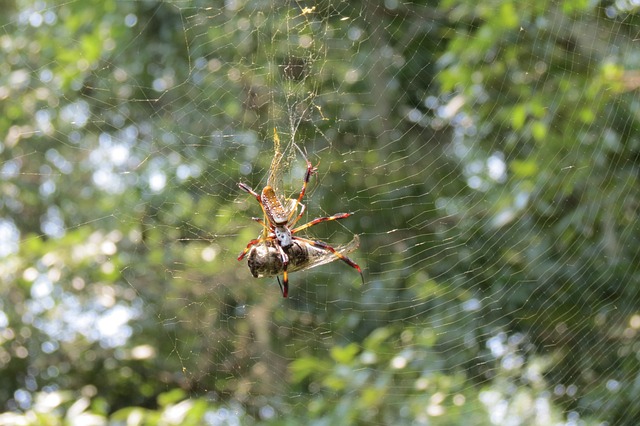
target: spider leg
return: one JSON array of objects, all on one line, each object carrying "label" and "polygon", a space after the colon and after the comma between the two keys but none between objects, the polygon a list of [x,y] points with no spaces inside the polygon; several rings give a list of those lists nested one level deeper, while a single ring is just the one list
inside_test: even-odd
[{"label": "spider leg", "polygon": [[304,204],[300,203],[298,204],[302,207],[301,208],[300,212],[296,218],[287,225],[289,227],[287,228],[292,228],[302,217],[306,209],[306,207]]},{"label": "spider leg", "polygon": [[274,238],[268,237],[266,238],[258,238],[250,241],[246,247],[240,254],[237,259],[239,261],[243,259],[249,251],[251,247],[261,242],[272,240]]},{"label": "spider leg", "polygon": [[349,217],[353,213],[340,213],[327,217],[322,217],[315,219],[292,230],[291,231],[292,234],[308,228],[322,222],[337,220],[342,219]]},{"label": "spider leg", "polygon": [[312,175],[317,172],[317,168],[313,166],[311,162],[307,158],[302,150],[298,146],[294,144],[299,151],[302,155],[307,165],[307,169],[305,175],[302,188],[288,218],[289,222],[295,213],[298,204],[300,204],[305,194],[308,183]]},{"label": "spider leg", "polygon": [[284,298],[288,298],[288,274],[287,269],[289,261],[289,256],[285,253],[283,248],[279,244],[275,244],[280,254],[282,262],[283,272],[283,282],[281,286],[282,293]]},{"label": "spider leg", "polygon": [[282,290],[283,298],[287,298],[288,296],[288,274],[286,270],[284,270],[283,273],[283,279]]},{"label": "spider leg", "polygon": [[284,298],[285,297],[287,297],[283,294],[285,294],[283,286],[279,278],[279,276],[276,276],[277,280],[278,283],[280,288]]},{"label": "spider leg", "polygon": [[341,260],[359,272],[363,286],[364,284],[364,277],[361,269],[358,264],[351,260],[351,259],[335,250],[333,247],[321,241],[316,240],[312,240],[304,238],[293,236],[292,239],[302,241],[320,249],[328,251],[332,253]]},{"label": "spider leg", "polygon": [[[262,201],[261,195],[255,192],[252,188],[247,185],[243,183],[238,183],[239,187],[244,191],[249,193],[254,196],[260,205],[262,210],[265,217],[267,217],[266,210],[265,212],[265,207]],[[256,218],[251,219],[261,224],[262,224],[265,229],[263,236],[266,239],[269,228],[264,222],[263,220]]]},{"label": "spider leg", "polygon": [[243,183],[238,183],[238,186],[244,191],[249,193],[255,197],[258,201],[261,205],[262,204],[261,199],[259,194],[255,192],[252,188],[247,185]]},{"label": "spider leg", "polygon": [[256,222],[260,224],[261,224],[265,229],[266,227],[268,231],[270,229],[264,221],[263,219],[255,217],[252,217],[251,219]]}]

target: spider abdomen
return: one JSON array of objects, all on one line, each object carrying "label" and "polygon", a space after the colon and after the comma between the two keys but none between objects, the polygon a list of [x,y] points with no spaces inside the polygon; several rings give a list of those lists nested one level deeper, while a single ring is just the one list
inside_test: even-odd
[{"label": "spider abdomen", "polygon": [[267,186],[262,190],[261,199],[266,214],[270,222],[276,225],[285,225],[289,219],[289,214],[285,210],[282,204],[277,198],[275,192],[271,186]]}]

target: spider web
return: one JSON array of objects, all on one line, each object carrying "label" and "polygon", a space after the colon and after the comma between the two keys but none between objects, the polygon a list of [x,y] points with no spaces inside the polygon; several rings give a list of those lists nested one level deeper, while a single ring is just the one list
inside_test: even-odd
[{"label": "spider web", "polygon": [[[38,393],[71,390],[84,397],[103,396],[113,408],[147,404],[161,393],[176,389],[210,403],[210,424],[316,420],[325,424],[635,424],[640,417],[637,400],[640,316],[638,248],[638,6],[635,2],[441,2],[225,1],[16,3],[10,19],[1,23],[2,68],[2,198],[0,222],[3,292],[1,365],[15,376],[1,397],[7,410],[29,411]],[[243,247],[264,232],[251,218],[263,214],[255,198],[239,189],[239,181],[258,191],[270,184],[283,204],[298,195],[307,168],[298,147],[319,170],[308,183],[303,222],[342,212],[354,213],[347,219],[314,225],[303,235],[341,248],[360,240],[360,247],[348,255],[364,269],[364,287],[357,272],[339,260],[290,274],[289,298],[283,300],[275,278],[253,279],[245,261],[236,260]],[[100,392],[134,384],[141,394]],[[101,377],[84,373],[98,367],[114,373]]]}]

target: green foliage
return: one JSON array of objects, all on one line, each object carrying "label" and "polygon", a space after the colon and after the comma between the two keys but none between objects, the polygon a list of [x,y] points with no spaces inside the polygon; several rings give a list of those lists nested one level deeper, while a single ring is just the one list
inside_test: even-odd
[{"label": "green foliage", "polygon": [[[511,336],[508,340],[502,333],[493,344],[501,353],[496,362],[493,379],[478,389],[468,387],[470,371],[459,370],[443,374],[442,368],[447,362],[438,349],[438,340],[430,330],[406,327],[400,332],[387,327],[377,329],[363,341],[361,349],[354,344],[331,349],[332,362],[308,357],[298,359],[291,364],[293,383],[305,383],[313,396],[297,415],[300,421],[315,424],[414,424],[418,422],[432,424],[469,424],[476,425],[503,424],[507,418],[519,424],[547,424],[561,420],[562,414],[552,406],[542,374],[549,368],[550,361],[540,358],[524,359],[520,348],[522,336]],[[487,414],[470,417],[470,413],[479,413],[485,410]],[[543,404],[549,405],[549,410],[536,409]],[[405,390],[399,395],[397,388]]]},{"label": "green foliage", "polygon": [[195,426],[215,422],[219,424],[237,424],[250,425],[254,423],[239,407],[227,408],[204,398],[192,399],[186,399],[183,391],[176,390],[158,395],[158,409],[150,409],[134,406],[121,409],[111,414],[106,413],[98,400],[92,399],[90,395],[95,392],[95,388],[83,390],[82,395],[70,392],[52,392],[37,394],[32,408],[22,413],[13,413],[9,412],[0,414],[0,422],[7,426],[53,426],[71,424],[93,425],[116,424],[127,426],[158,425],[166,425]]}]

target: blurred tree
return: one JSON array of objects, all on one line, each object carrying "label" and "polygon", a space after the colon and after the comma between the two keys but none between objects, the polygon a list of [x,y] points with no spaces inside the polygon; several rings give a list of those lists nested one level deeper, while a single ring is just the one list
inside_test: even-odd
[{"label": "blurred tree", "polygon": [[[484,4],[459,0],[415,2],[318,2],[309,7],[299,3],[74,1],[50,7],[27,0],[12,2],[4,11],[0,41],[0,236],[0,396],[5,424],[81,416],[93,422],[173,419],[180,424],[220,421],[340,424],[505,424],[549,424],[567,418],[637,424],[638,327],[638,179],[637,10],[620,2],[522,2],[499,0]],[[255,281],[234,257],[261,229],[249,218],[257,213],[256,204],[237,189],[239,180],[264,187],[271,159],[274,127],[286,144],[297,140],[320,171],[309,192],[309,215],[355,210],[349,223],[314,227],[313,235],[340,243],[356,232],[362,239],[357,262],[367,266],[367,286],[354,288],[340,262],[292,277],[294,295],[283,302],[274,282]],[[287,156],[282,190],[299,189],[298,162]]]}]

